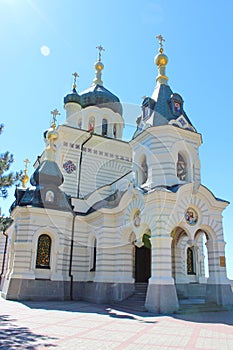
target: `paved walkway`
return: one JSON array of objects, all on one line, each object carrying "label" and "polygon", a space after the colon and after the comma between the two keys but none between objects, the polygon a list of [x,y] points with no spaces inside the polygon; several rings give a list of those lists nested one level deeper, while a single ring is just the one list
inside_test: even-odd
[{"label": "paved walkway", "polygon": [[214,349],[218,350],[233,349],[233,311],[170,316],[162,316],[145,313],[135,314],[121,311],[107,306],[91,304],[86,302],[22,302],[6,301],[0,297],[0,349],[39,349],[94,350],[129,349],[136,350],[141,349],[145,350],[198,349]]}]

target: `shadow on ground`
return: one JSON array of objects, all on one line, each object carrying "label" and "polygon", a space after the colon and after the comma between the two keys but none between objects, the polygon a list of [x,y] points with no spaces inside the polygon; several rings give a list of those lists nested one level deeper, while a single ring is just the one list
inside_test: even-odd
[{"label": "shadow on ground", "polygon": [[57,345],[52,344],[52,340],[57,339],[55,338],[49,337],[31,332],[29,328],[25,327],[18,326],[14,324],[15,320],[11,318],[7,315],[0,315],[0,349],[4,350],[5,349],[9,350],[22,349],[31,349],[29,350],[37,349],[41,347],[54,347]]},{"label": "shadow on ground", "polygon": [[45,302],[31,301],[25,301],[20,302],[30,308],[34,309],[55,310],[72,312],[79,313],[93,313],[98,314],[107,315],[112,318],[125,319],[129,319],[146,323],[156,323],[160,317],[167,316],[177,319],[192,322],[205,323],[209,323],[214,324],[219,323],[229,325],[233,325],[233,310],[213,312],[201,312],[201,313],[193,311],[188,314],[169,314],[165,315],[157,314],[149,312],[143,312],[114,305],[109,305],[97,304],[81,301],[49,301]]}]

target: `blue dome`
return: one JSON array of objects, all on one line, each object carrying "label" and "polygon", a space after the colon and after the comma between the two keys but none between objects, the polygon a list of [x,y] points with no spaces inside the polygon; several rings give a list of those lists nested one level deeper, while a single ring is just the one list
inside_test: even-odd
[{"label": "blue dome", "polygon": [[75,88],[71,91],[73,92],[71,92],[64,97],[64,102],[65,104],[71,102],[72,102],[76,103],[81,104],[80,97],[80,96],[77,92]]},{"label": "blue dome", "polygon": [[85,108],[89,106],[97,106],[101,108],[108,108],[121,115],[122,115],[122,106],[118,97],[105,88],[101,85],[97,84],[96,86],[95,84],[86,90],[78,94],[75,89],[73,89],[72,93],[69,94],[65,96],[64,101],[65,104],[71,102],[77,103],[81,105],[82,108]]}]

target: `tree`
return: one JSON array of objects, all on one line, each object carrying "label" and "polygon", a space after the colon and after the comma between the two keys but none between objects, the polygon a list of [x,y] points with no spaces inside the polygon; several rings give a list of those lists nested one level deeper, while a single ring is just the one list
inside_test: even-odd
[{"label": "tree", "polygon": [[[12,154],[10,154],[7,150],[7,152],[0,154],[0,198],[7,198],[8,194],[8,188],[12,186],[19,179],[22,173],[18,173],[8,172],[10,167],[14,160]],[[0,211],[0,231],[5,231],[10,225],[12,221],[11,217],[6,217],[2,216]],[[2,133],[4,125],[0,123],[0,134]]]}]

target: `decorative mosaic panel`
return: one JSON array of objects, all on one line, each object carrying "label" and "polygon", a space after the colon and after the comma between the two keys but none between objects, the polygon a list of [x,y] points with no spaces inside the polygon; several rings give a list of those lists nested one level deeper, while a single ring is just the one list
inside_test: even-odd
[{"label": "decorative mosaic panel", "polygon": [[69,160],[63,164],[63,167],[65,171],[69,174],[74,173],[72,172],[76,171],[76,165],[70,160]]},{"label": "decorative mosaic panel", "polygon": [[196,224],[198,220],[198,215],[196,211],[192,208],[188,208],[185,214],[185,218],[187,223],[192,226]]}]

